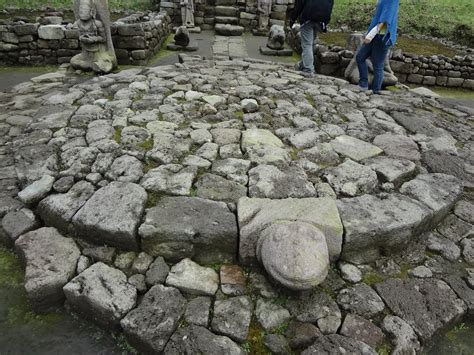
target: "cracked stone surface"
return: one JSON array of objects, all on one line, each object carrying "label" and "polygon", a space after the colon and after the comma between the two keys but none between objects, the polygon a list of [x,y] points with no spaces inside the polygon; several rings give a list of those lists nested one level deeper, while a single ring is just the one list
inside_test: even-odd
[{"label": "cracked stone surface", "polygon": [[[427,346],[433,335],[454,324],[473,309],[474,259],[472,196],[473,177],[472,110],[445,99],[416,95],[405,89],[380,95],[360,91],[341,79],[320,75],[306,79],[287,65],[246,58],[244,38],[217,36],[213,46],[215,58],[210,60],[180,54],[181,64],[135,68],[97,77],[78,77],[63,70],[28,81],[0,94],[0,240],[8,245],[53,226],[80,250],[76,264],[56,269],[55,262],[62,260],[59,249],[38,247],[29,251],[39,263],[27,263],[27,275],[67,274],[63,294],[73,310],[105,327],[117,328],[125,318],[131,343],[141,350],[170,353],[242,353],[253,333],[252,318],[266,327],[301,329],[300,338],[292,331],[266,335],[263,342],[277,354],[291,346],[305,353],[346,352],[373,354],[373,350],[347,335],[375,344],[380,334],[369,322],[382,330],[396,353],[419,351],[420,343]],[[323,232],[329,260],[327,277],[317,288],[290,297],[287,288],[267,274],[257,255],[258,239],[274,224],[304,223]],[[270,259],[286,246],[307,246],[288,228],[282,241],[264,259]],[[378,307],[367,306],[374,293],[371,284],[393,315],[383,317]],[[225,0],[217,0],[216,10],[230,12],[235,4]],[[370,334],[356,332],[354,324],[366,324]],[[156,323],[156,335],[144,326],[146,319]],[[309,267],[299,269],[292,262],[298,276],[307,274]],[[53,243],[54,237],[30,243]]]}]

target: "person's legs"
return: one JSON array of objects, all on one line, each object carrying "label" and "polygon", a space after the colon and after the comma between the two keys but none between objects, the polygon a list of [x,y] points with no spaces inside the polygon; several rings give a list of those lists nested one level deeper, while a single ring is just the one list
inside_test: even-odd
[{"label": "person's legs", "polygon": [[368,67],[366,61],[370,56],[372,51],[372,42],[368,44],[362,44],[359,48],[356,55],[356,62],[358,67],[359,75],[359,87],[366,89],[368,89]]},{"label": "person's legs", "polygon": [[314,56],[313,49],[314,37],[315,33],[313,23],[311,22],[307,22],[301,26],[300,32],[301,36],[302,53],[301,57],[300,68],[303,72],[310,73],[314,73]]},{"label": "person's legs", "polygon": [[378,35],[373,39],[373,47],[371,55],[373,65],[374,73],[374,77],[372,83],[372,90],[376,93],[380,91],[383,83],[384,75],[384,68],[385,58],[388,52],[389,47],[382,41],[382,36]]}]

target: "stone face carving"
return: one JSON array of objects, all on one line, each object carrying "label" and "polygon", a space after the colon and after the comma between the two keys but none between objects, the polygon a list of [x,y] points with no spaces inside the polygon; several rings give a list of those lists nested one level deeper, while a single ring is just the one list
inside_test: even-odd
[{"label": "stone face carving", "polygon": [[189,33],[189,32],[186,26],[179,26],[174,37],[175,44],[181,46],[188,46],[189,42],[190,42]]},{"label": "stone face carving", "polygon": [[192,28],[195,26],[194,21],[194,9],[193,0],[180,0],[181,11],[182,25],[187,27],[188,28]]},{"label": "stone face carving", "polygon": [[268,29],[269,18],[270,16],[272,4],[272,0],[258,0],[258,4],[259,22],[258,28],[260,31],[264,31]]},{"label": "stone face carving", "polygon": [[79,29],[82,52],[71,59],[72,68],[88,71],[92,70],[97,73],[110,73],[117,65],[117,61],[112,41],[110,26],[111,24],[107,0],[74,0],[74,11],[76,19],[75,23]]},{"label": "stone face carving", "polygon": [[[384,69],[384,78],[383,85],[386,86],[394,85],[398,82],[398,78],[394,74],[393,70],[391,69],[389,60],[390,56],[390,51],[385,58]],[[356,61],[354,56],[345,71],[344,75],[347,80],[354,84],[357,84],[359,80],[359,74]],[[362,42],[362,34],[352,34],[348,39],[346,48],[351,51],[356,52]],[[373,67],[372,63],[368,58],[367,62],[369,70],[369,80],[371,83],[373,76]]]}]

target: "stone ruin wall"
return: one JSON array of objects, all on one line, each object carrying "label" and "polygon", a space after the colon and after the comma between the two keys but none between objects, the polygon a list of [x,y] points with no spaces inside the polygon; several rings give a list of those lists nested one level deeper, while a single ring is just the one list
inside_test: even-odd
[{"label": "stone ruin wall", "polygon": [[[15,23],[7,25],[0,25],[0,65],[54,65],[68,63],[73,56],[81,52],[79,40],[79,30],[65,25],[41,25],[37,23]],[[114,22],[111,27],[113,40],[118,63],[123,64],[145,65],[159,50],[162,43],[167,37],[171,30],[171,19],[164,13],[149,13],[144,16],[134,15]]]},{"label": "stone ruin wall", "polygon": [[[431,86],[453,87],[474,90],[474,55],[456,56],[453,58],[442,56],[422,56],[410,54],[404,54],[399,51],[394,51],[390,61],[391,67],[400,82],[404,83]],[[346,68],[354,55],[354,53],[339,46],[329,46],[317,45],[315,49],[316,68],[319,73],[326,75],[330,75],[343,77]]]},{"label": "stone ruin wall", "polygon": [[[243,27],[247,30],[255,29],[258,25],[257,0],[194,0],[194,15],[195,25],[200,27],[203,30],[209,30],[213,29],[215,24],[226,24],[239,25]],[[273,24],[284,25],[287,9],[293,6],[295,0],[273,0],[272,11],[271,10],[269,25]],[[172,0],[170,1],[161,1],[160,6],[160,10],[165,11],[169,14],[175,24],[181,24],[181,18],[179,0]]]}]

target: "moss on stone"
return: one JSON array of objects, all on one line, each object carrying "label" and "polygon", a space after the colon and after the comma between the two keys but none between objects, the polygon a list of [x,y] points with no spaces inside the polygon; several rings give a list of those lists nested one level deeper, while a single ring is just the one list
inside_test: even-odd
[{"label": "moss on stone", "polygon": [[263,337],[265,336],[265,332],[254,316],[253,315],[250,325],[247,340],[241,347],[248,353],[254,355],[269,355],[271,354],[264,344],[263,341]]},{"label": "moss on stone", "polygon": [[379,345],[376,349],[377,353],[380,355],[390,355],[392,350],[392,349],[391,345],[387,342],[382,343],[384,344]]},{"label": "moss on stone", "polygon": [[369,273],[363,276],[363,282],[370,286],[383,282],[385,279],[384,277],[378,274],[374,273]]},{"label": "moss on stone", "polygon": [[306,99],[311,106],[315,107],[315,102],[313,96],[309,95],[311,94],[306,94]]},{"label": "moss on stone", "polygon": [[147,201],[145,205],[145,208],[148,208],[155,207],[158,203],[161,198],[165,196],[166,195],[162,193],[152,192],[148,192],[148,197]]},{"label": "moss on stone", "polygon": [[117,127],[116,129],[115,127],[115,131],[113,137],[114,141],[115,141],[119,144],[121,143],[121,139],[122,129],[121,127]]},{"label": "moss on stone", "polygon": [[23,284],[24,278],[20,262],[17,256],[3,247],[0,247],[0,287],[10,288],[21,287]]},{"label": "moss on stone", "polygon": [[244,113],[243,111],[238,111],[234,113],[235,118],[241,120],[243,119]]},{"label": "moss on stone", "polygon": [[153,149],[154,143],[154,142],[153,138],[149,138],[149,139],[142,143],[138,145],[138,148],[142,149],[140,150],[148,151],[152,149]]},{"label": "moss on stone", "polygon": [[145,174],[149,172],[149,171],[158,167],[160,165],[156,161],[150,160],[144,166],[143,170]]}]

